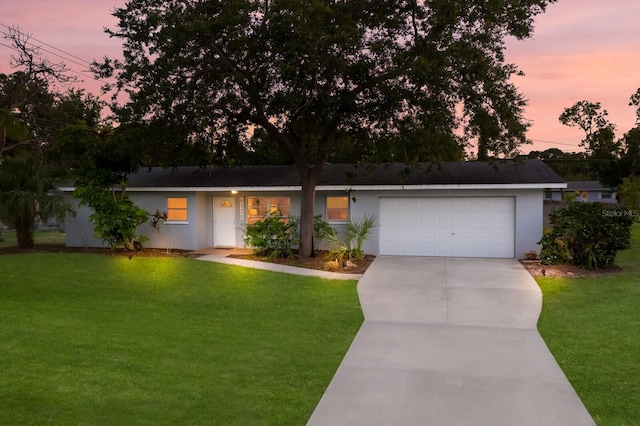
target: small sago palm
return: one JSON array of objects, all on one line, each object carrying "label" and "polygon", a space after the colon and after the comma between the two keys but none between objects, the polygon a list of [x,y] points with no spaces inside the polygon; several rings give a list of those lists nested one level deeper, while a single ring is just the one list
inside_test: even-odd
[{"label": "small sago palm", "polygon": [[369,239],[373,230],[377,225],[377,220],[375,215],[369,215],[365,214],[362,219],[350,219],[346,224],[346,234],[343,240],[336,229],[332,228],[326,235],[325,239],[332,247],[329,251],[329,257],[336,260],[341,263],[343,260],[348,259],[362,260],[365,254],[363,248],[364,243]]},{"label": "small sago palm", "polygon": [[375,215],[369,215],[365,214],[362,219],[350,220],[347,224],[347,236],[352,252],[352,257],[361,261],[364,256],[363,245],[370,237],[374,227],[378,224]]}]

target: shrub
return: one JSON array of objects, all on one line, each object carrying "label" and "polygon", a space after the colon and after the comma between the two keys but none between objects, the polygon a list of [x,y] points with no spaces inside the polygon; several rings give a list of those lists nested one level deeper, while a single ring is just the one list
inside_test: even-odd
[{"label": "shrub", "polygon": [[633,210],[635,214],[635,220],[638,221],[638,215],[637,213],[640,209],[640,177],[634,176],[624,178],[622,183],[619,188],[619,192],[621,193],[623,202],[628,208]]},{"label": "shrub", "polygon": [[543,232],[543,238],[537,243],[542,245],[542,248],[540,252],[540,258],[543,264],[560,264],[570,262],[572,258],[571,254],[562,238],[554,236],[551,229],[545,229]]},{"label": "shrub", "polygon": [[137,233],[137,228],[148,220],[148,213],[134,204],[128,197],[126,191],[126,182],[122,181],[120,191],[116,191],[113,187],[91,183],[82,183],[77,185],[74,195],[80,199],[80,205],[87,205],[95,211],[89,216],[89,220],[94,224],[94,236],[101,239],[112,248],[123,247],[129,251],[136,251],[142,249],[142,243],[149,239],[145,236]]},{"label": "shrub", "polygon": [[634,218],[630,211],[620,206],[597,203],[571,203],[567,207],[552,213],[550,219],[552,226],[552,230],[546,230],[542,238],[539,242],[542,246],[540,257],[545,264],[553,264],[571,262],[586,268],[593,269],[612,264],[618,251],[625,248],[630,244],[631,228]]},{"label": "shrub", "polygon": [[537,260],[538,258],[538,252],[534,250],[530,250],[525,252],[525,259],[530,260]]},{"label": "shrub", "polygon": [[322,215],[314,215],[314,221],[313,225],[314,229],[314,249],[317,249],[318,244],[322,241],[326,240],[328,234],[331,233],[332,228],[329,223],[322,218]]},{"label": "shrub", "polygon": [[104,241],[112,248],[123,247],[129,251],[136,251],[141,249],[144,242],[148,240],[147,236],[137,234],[137,227],[147,221],[148,217],[148,213],[138,207],[128,199],[114,200],[105,199],[105,202],[95,206],[96,210],[89,216],[89,220],[93,222],[95,227],[94,235]]},{"label": "shrub", "polygon": [[362,260],[365,254],[362,248],[365,242],[370,236],[373,229],[378,223],[374,215],[366,215],[360,220],[349,220],[346,225],[346,235],[345,240],[341,238],[337,230],[333,227],[326,235],[325,239],[332,244],[328,257],[341,262],[346,259],[351,259]]},{"label": "shrub", "polygon": [[262,220],[246,226],[245,237],[246,244],[252,247],[258,249],[259,252],[268,254],[266,255],[271,258],[288,257],[293,257],[293,247],[299,243],[299,219],[294,216],[286,218],[279,213],[278,214],[267,216]]}]

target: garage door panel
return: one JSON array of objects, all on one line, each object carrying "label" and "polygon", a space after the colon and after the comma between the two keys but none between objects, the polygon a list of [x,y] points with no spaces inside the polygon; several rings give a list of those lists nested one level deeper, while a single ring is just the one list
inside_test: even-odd
[{"label": "garage door panel", "polygon": [[399,219],[397,215],[392,212],[388,211],[381,211],[380,214],[380,220],[381,224],[384,223],[388,226],[392,225],[396,225],[399,223]]},{"label": "garage door panel", "polygon": [[456,213],[452,214],[452,224],[459,226],[466,227],[467,227],[471,226],[472,222],[472,220],[469,214],[469,213],[464,212],[466,213]]},{"label": "garage door panel", "polygon": [[415,240],[414,233],[416,232],[411,229],[402,228],[398,230],[398,236],[401,241],[405,241],[412,242]]},{"label": "garage door panel", "polygon": [[482,257],[492,257],[513,258],[515,241],[515,197],[423,197],[419,198],[380,198],[380,254],[439,256]]},{"label": "garage door panel", "polygon": [[435,214],[431,212],[428,212],[422,211],[418,213],[418,222],[422,224],[433,224],[435,223],[437,218]]},{"label": "garage door panel", "polygon": [[401,211],[402,212],[398,212],[399,216],[399,223],[398,221],[399,226],[414,226],[418,224],[417,216],[417,212],[413,212]]},{"label": "garage door panel", "polygon": [[427,239],[432,240],[436,238],[437,237],[436,232],[436,230],[432,228],[418,228],[416,231],[421,239]]}]

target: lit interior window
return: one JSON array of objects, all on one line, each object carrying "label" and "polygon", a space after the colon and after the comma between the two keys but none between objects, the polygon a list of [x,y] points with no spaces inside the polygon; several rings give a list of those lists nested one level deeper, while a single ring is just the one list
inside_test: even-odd
[{"label": "lit interior window", "polygon": [[167,209],[168,217],[167,221],[174,221],[186,222],[188,219],[187,198],[167,198]]},{"label": "lit interior window", "polygon": [[340,221],[347,221],[349,218],[349,198],[345,196],[346,197],[327,197],[326,210],[326,217],[327,221],[333,222]]},{"label": "lit interior window", "polygon": [[247,223],[251,224],[261,220],[270,215],[275,215],[279,214],[286,218],[288,218],[290,214],[290,197],[247,197]]}]

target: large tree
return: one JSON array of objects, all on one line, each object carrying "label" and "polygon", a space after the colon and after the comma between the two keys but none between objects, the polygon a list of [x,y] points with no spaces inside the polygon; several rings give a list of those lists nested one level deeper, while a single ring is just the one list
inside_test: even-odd
[{"label": "large tree", "polygon": [[22,247],[33,247],[33,233],[36,219],[46,220],[51,217],[62,217],[67,207],[60,193],[56,192],[53,178],[54,172],[63,173],[64,157],[52,157],[56,133],[69,123],[94,125],[98,122],[103,104],[98,99],[79,90],[72,89],[62,94],[55,90],[56,85],[75,82],[75,78],[67,74],[68,70],[64,64],[52,62],[42,56],[39,48],[30,41],[30,37],[12,26],[3,36],[12,46],[16,53],[10,60],[10,66],[19,69],[10,75],[0,74],[0,220],[16,228],[18,245]]},{"label": "large tree", "polygon": [[481,156],[512,155],[525,140],[526,125],[522,117],[525,100],[509,80],[519,70],[504,60],[505,37],[525,38],[531,36],[534,18],[556,0],[424,0],[420,1],[360,0],[345,1],[239,0],[131,0],[113,13],[120,23],[107,33],[123,40],[124,60],[106,59],[94,67],[99,77],[116,77],[116,88],[127,93],[130,101],[117,112],[124,123],[173,123],[183,131],[184,143],[207,137],[217,145],[250,138],[256,129],[262,129],[294,163],[300,175],[302,190],[300,254],[307,257],[312,251],[314,199],[316,183],[329,156],[339,143],[355,144],[359,151],[377,159],[376,146],[405,142],[405,134],[422,134],[426,155],[435,159],[448,156],[459,146],[477,139]]},{"label": "large tree", "polygon": [[16,27],[9,27],[3,37],[11,46],[16,53],[10,57],[9,66],[18,70],[10,75],[0,74],[0,158],[4,154],[22,146],[28,146],[37,149],[49,142],[52,136],[52,129],[56,124],[48,115],[55,101],[56,91],[50,89],[53,84],[64,84],[76,82],[78,78],[67,73],[69,70],[64,63],[56,63],[43,56],[40,48],[31,41],[31,36],[22,32]]},{"label": "large tree", "polygon": [[608,111],[602,108],[601,102],[580,101],[569,107],[565,108],[559,117],[559,121],[566,126],[581,128],[585,136],[581,143],[585,150],[586,159],[590,170],[603,184],[614,188],[621,184],[624,177],[632,177],[637,175],[640,158],[640,89],[630,97],[629,105],[638,107],[637,111],[638,121],[635,127],[626,132],[622,138],[617,139],[615,134],[616,126],[608,120]]}]

